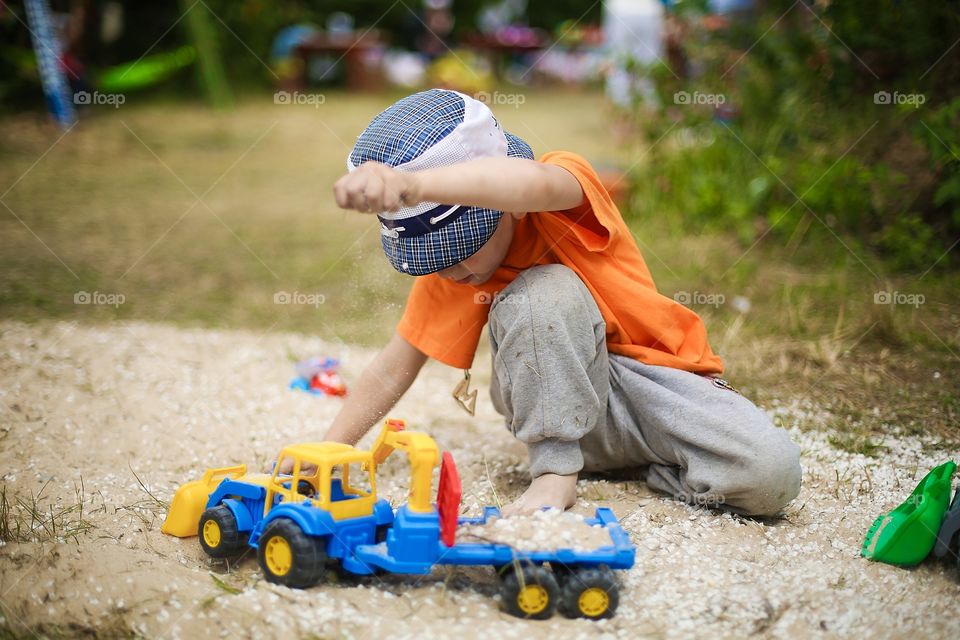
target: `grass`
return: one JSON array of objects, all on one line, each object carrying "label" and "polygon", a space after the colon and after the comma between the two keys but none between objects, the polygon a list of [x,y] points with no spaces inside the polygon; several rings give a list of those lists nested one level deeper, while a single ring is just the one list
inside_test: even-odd
[{"label": "grass", "polygon": [[60,501],[51,502],[50,497],[44,495],[49,483],[45,483],[36,494],[30,492],[29,497],[16,496],[8,497],[6,485],[0,486],[0,541],[17,543],[79,541],[79,537],[93,529],[91,522],[86,519],[84,510],[87,499],[81,478],[80,486],[75,486],[74,500],[64,504]]},{"label": "grass", "polygon": [[[53,317],[103,321],[139,318],[193,325],[321,332],[332,339],[371,344],[382,338],[401,309],[410,280],[392,270],[382,257],[377,229],[369,217],[336,209],[330,187],[343,172],[350,144],[370,118],[393,98],[332,93],[320,109],[273,104],[269,95],[247,100],[231,113],[217,115],[201,107],[152,104],[96,113],[57,142],[59,135],[32,116],[17,117],[0,124],[0,193],[6,208],[0,205],[0,316],[31,320]],[[602,152],[602,112],[572,127],[560,125],[562,114],[552,104],[561,98],[578,112],[593,112],[602,106],[598,96],[571,94],[532,95],[524,106],[500,114],[507,127],[528,138],[539,154],[555,146]],[[311,294],[322,304],[277,305],[273,298],[280,292]],[[78,292],[122,295],[97,297],[107,304],[74,304]]]},{"label": "grass", "polygon": [[99,621],[94,625],[89,625],[73,623],[69,624],[56,624],[42,623],[37,625],[16,627],[10,619],[0,619],[0,640],[34,640],[38,639],[49,640],[74,640],[78,638],[139,638],[143,637],[117,613],[107,618]]},{"label": "grass", "polygon": [[[34,115],[15,116],[0,123],[0,226],[0,317],[31,321],[54,318],[103,323],[136,319],[205,327],[244,327],[259,331],[292,330],[318,334],[329,340],[377,346],[390,334],[403,306],[410,279],[393,272],[381,255],[375,223],[362,215],[337,210],[329,187],[342,172],[349,144],[369,119],[395,97],[330,93],[321,107],[274,105],[269,95],[246,97],[233,112],[216,113],[195,105],[127,102],[120,110],[97,110],[63,138]],[[881,456],[882,436],[893,431],[931,436],[945,446],[959,441],[960,384],[954,374],[960,349],[960,307],[955,301],[960,279],[952,273],[897,273],[849,239],[812,242],[766,237],[754,247],[732,234],[705,233],[674,211],[638,218],[646,203],[632,202],[623,210],[663,294],[700,296],[689,305],[705,318],[715,349],[725,358],[729,381],[759,402],[809,400],[829,413],[835,447]],[[538,155],[550,149],[576,150],[596,164],[626,167],[645,161],[643,147],[618,145],[603,97],[595,91],[527,91],[524,105],[497,107],[503,126],[528,140]],[[875,304],[875,296],[882,291],[924,296],[922,305]],[[77,304],[76,293],[122,294],[122,304]],[[315,294],[321,304],[274,304],[277,292]]]}]

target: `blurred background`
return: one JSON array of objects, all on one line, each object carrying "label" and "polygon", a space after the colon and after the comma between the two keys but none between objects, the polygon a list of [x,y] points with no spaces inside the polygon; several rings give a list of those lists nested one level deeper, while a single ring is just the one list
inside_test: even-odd
[{"label": "blurred background", "polygon": [[406,93],[434,86],[455,88],[487,102],[505,126],[528,141],[539,156],[551,149],[575,150],[595,164],[624,213],[663,293],[703,314],[732,381],[762,402],[814,402],[835,416],[835,445],[874,456],[880,448],[874,435],[892,428],[958,438],[960,326],[958,255],[960,215],[960,8],[952,1],[555,0],[158,0],[151,2],[92,0],[0,1],[0,316],[7,320],[112,323],[140,320],[194,326],[304,332],[337,342],[375,346],[391,334],[412,281],[388,268],[371,219],[336,209],[330,192],[356,136],[375,114]]}]

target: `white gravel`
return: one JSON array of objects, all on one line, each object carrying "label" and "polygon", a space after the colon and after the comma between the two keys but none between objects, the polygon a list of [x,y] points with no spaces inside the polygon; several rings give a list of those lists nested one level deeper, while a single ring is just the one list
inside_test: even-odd
[{"label": "white gravel", "polygon": [[[687,506],[654,495],[638,482],[582,480],[576,514],[591,514],[597,505],[613,507],[638,547],[637,567],[622,574],[621,606],[615,619],[594,623],[579,620],[521,621],[498,612],[496,582],[488,569],[439,569],[427,577],[384,576],[359,580],[331,575],[325,584],[305,592],[266,584],[252,556],[229,566],[207,560],[194,539],[176,540],[158,533],[162,512],[136,481],[133,471],[157,497],[168,500],[179,483],[200,475],[205,467],[243,462],[263,466],[285,443],[318,439],[341,401],[288,391],[292,368],[288,356],[328,355],[339,358],[348,387],[372,356],[372,351],[298,335],[196,330],[138,323],[93,327],[67,323],[22,324],[0,323],[0,480],[8,498],[28,501],[46,485],[38,504],[45,513],[76,505],[82,481],[83,517],[93,528],[75,536],[66,531],[80,517],[75,510],[63,515],[54,534],[35,524],[34,542],[9,542],[0,548],[0,629],[93,630],[103,637],[135,633],[150,637],[324,636],[358,638],[503,637],[523,638],[744,636],[960,638],[957,568],[930,562],[908,571],[859,558],[862,535],[876,516],[900,504],[928,469],[959,453],[916,438],[887,436],[888,454],[876,459],[832,449],[826,432],[809,429],[829,422],[813,401],[770,408],[803,447],[804,484],[801,495],[778,520],[757,521]],[[483,505],[512,499],[525,487],[524,450],[510,438],[482,390],[475,419],[463,413],[449,396],[462,373],[431,363],[392,415],[430,433],[456,458],[464,486],[464,512],[478,516]],[[397,504],[406,493],[407,467],[399,455],[381,468],[380,493]],[[479,356],[473,378],[481,388],[489,380],[488,357]],[[216,585],[211,573],[229,587],[233,594]],[[24,523],[22,507],[11,507]]]},{"label": "white gravel", "polygon": [[591,551],[613,543],[608,531],[601,525],[587,525],[584,516],[578,513],[566,512],[556,509],[549,509],[526,516],[516,516],[509,518],[493,518],[482,524],[470,524],[459,527],[457,531],[457,539],[465,542],[488,543],[506,545],[521,551],[568,549],[579,551]]}]

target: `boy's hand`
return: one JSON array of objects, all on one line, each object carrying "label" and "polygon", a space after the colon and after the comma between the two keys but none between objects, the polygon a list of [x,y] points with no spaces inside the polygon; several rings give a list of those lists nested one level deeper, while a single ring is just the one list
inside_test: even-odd
[{"label": "boy's hand", "polygon": [[[294,468],[294,458],[286,457],[279,463],[279,474],[284,475],[291,475]],[[306,475],[310,476],[315,474],[317,466],[306,462],[301,468],[301,475]],[[264,468],[263,473],[272,475],[276,468],[276,462],[271,462]]]},{"label": "boy's hand", "polygon": [[421,201],[422,190],[419,179],[415,173],[403,173],[381,163],[369,161],[343,176],[335,183],[333,188],[336,201],[338,206],[345,209],[352,209],[366,213],[394,212],[402,206],[414,206]]}]

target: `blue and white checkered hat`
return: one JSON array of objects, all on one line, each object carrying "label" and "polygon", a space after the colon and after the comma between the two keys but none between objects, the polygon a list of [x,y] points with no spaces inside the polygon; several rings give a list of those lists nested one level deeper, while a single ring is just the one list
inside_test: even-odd
[{"label": "blue and white checkered hat", "polygon": [[[483,157],[507,156],[533,159],[533,152],[526,142],[504,131],[485,103],[455,91],[432,89],[403,98],[376,116],[359,137],[347,161],[348,169],[352,171],[366,161],[377,161],[401,171],[416,171],[453,164]],[[437,272],[460,262],[477,252],[493,234],[502,215],[501,211],[449,203],[425,203],[379,214],[382,246],[389,261],[400,272],[416,276]]]}]

